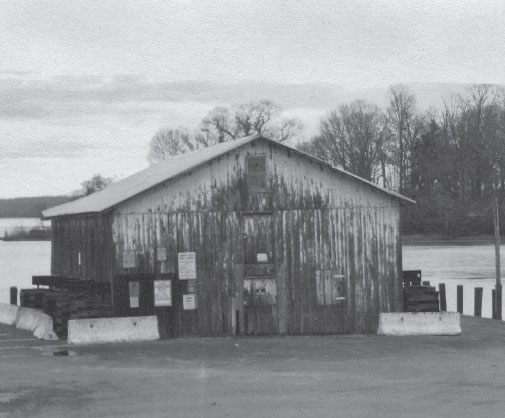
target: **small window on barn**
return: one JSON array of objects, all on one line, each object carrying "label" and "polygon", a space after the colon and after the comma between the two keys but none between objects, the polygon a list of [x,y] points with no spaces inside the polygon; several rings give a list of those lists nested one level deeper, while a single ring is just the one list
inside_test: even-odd
[{"label": "small window on barn", "polygon": [[266,156],[248,156],[246,162],[247,160],[247,185],[249,193],[255,193],[268,192],[267,173],[266,160]]}]

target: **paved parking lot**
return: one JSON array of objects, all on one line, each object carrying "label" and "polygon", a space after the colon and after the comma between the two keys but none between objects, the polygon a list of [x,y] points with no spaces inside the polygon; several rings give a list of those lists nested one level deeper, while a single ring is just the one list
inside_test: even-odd
[{"label": "paved parking lot", "polygon": [[10,351],[23,350],[32,347],[37,347],[60,344],[63,342],[49,342],[41,341],[34,337],[32,333],[1,324],[0,325],[0,359],[2,351]]},{"label": "paved parking lot", "polygon": [[144,343],[66,346],[60,342],[38,342],[25,333],[1,327],[2,341],[0,345],[0,417],[307,417],[371,417],[375,418],[416,417],[502,417],[505,409],[505,327],[503,323],[485,319],[463,318],[463,335],[456,337],[387,337],[375,336],[257,337],[206,339],[178,339]]}]

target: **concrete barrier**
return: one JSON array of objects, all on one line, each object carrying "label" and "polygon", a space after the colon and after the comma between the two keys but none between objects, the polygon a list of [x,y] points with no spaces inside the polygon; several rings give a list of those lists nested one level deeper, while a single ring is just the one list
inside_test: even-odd
[{"label": "concrete barrier", "polygon": [[150,341],[159,339],[158,321],[157,316],[140,316],[136,317],[121,317],[109,318],[77,319],[68,321],[68,344],[83,343],[101,343],[118,342],[141,341]]},{"label": "concrete barrier", "polygon": [[50,316],[38,310],[29,308],[19,307],[17,311],[16,324],[16,328],[33,332],[33,335],[38,338],[44,340],[59,340],[53,329],[53,322]]},{"label": "concrete barrier", "polygon": [[18,306],[10,304],[0,303],[0,323],[2,324],[11,325],[9,326],[15,325],[17,316]]},{"label": "concrete barrier", "polygon": [[394,335],[398,336],[407,335],[457,335],[461,334],[460,317],[460,313],[446,312],[403,312],[399,313],[381,313],[379,319],[379,325],[377,333],[380,335]]}]

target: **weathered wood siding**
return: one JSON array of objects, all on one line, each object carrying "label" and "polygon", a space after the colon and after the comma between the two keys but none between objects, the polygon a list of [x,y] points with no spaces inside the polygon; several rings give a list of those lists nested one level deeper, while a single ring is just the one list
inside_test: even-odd
[{"label": "weathered wood siding", "polygon": [[[401,262],[400,217],[398,200],[351,177],[336,172],[303,156],[259,139],[176,179],[171,180],[121,204],[113,211],[112,232],[114,247],[114,274],[169,273],[177,280],[177,252],[196,252],[197,266],[196,290],[198,305],[197,311],[178,311],[175,317],[176,335],[228,335],[238,331],[242,333],[286,333],[291,334],[372,332],[376,330],[379,312],[400,310],[400,284]],[[268,192],[248,193],[245,162],[247,155],[267,155]],[[124,251],[136,251],[136,268],[123,269],[122,256]],[[248,253],[251,240],[257,243],[260,262],[254,263]],[[161,247],[166,248],[167,261],[156,261],[156,250]],[[251,217],[261,217],[261,221],[251,221]]]},{"label": "weathered wood siding", "polygon": [[51,274],[65,276],[100,282],[110,282],[112,278],[113,256],[111,218],[105,215],[96,215],[94,216],[77,216],[62,218],[56,218],[52,220],[52,251]]}]

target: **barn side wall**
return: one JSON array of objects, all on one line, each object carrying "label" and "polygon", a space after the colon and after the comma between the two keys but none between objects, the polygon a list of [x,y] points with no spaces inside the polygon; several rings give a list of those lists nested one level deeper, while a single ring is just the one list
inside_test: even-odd
[{"label": "barn side wall", "polygon": [[[380,311],[395,311],[400,309],[401,251],[399,201],[363,183],[283,148],[258,140],[123,203],[113,212],[112,233],[115,251],[114,266],[115,274],[165,274],[174,281],[174,298],[178,299],[185,293],[184,282],[178,280],[177,252],[196,252],[197,273],[196,290],[198,308],[194,311],[183,311],[180,301],[175,300],[169,315],[174,335],[227,335],[235,333],[285,333],[289,334],[375,332]],[[258,225],[267,225],[271,235],[272,248],[267,250],[273,254],[263,266],[247,265],[246,240]],[[269,193],[248,194],[245,159],[247,155],[267,155]],[[135,268],[123,268],[123,253],[133,251],[136,257]],[[156,261],[158,248],[166,249],[166,260]],[[243,290],[254,291],[253,286],[263,295],[256,298]],[[252,216],[252,230],[246,230]],[[330,293],[327,286],[334,286]]]},{"label": "barn side wall", "polygon": [[106,215],[90,215],[59,218],[52,219],[52,251],[51,274],[100,282],[110,282],[112,278],[113,255],[112,244],[111,218]]}]

